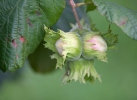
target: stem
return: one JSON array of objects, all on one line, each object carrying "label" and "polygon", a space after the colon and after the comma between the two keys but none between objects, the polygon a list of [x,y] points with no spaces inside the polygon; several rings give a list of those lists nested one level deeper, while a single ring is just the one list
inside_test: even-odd
[{"label": "stem", "polygon": [[85,3],[77,3],[76,6],[77,7],[85,5],[92,4],[92,2],[87,2]]},{"label": "stem", "polygon": [[76,20],[78,24],[79,29],[82,29],[82,24],[81,26],[80,21],[75,8],[76,6],[76,5],[73,0],[69,0],[70,4],[72,8],[72,10],[74,14]]}]

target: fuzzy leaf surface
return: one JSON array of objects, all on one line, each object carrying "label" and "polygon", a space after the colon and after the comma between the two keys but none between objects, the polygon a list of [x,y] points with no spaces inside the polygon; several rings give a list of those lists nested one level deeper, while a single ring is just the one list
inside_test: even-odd
[{"label": "fuzzy leaf surface", "polygon": [[4,71],[8,70],[13,71],[23,66],[24,61],[28,56],[31,52],[32,53],[43,39],[44,37],[44,31],[43,26],[44,24],[48,27],[52,26],[58,19],[60,16],[62,12],[65,7],[65,1],[63,0],[0,0],[0,70]]},{"label": "fuzzy leaf surface", "polygon": [[120,27],[123,31],[124,32],[130,37],[133,39],[137,40],[137,12],[136,12],[132,10],[117,4],[110,2],[105,2],[101,0],[92,0],[95,5],[96,5],[98,10],[100,14],[105,16],[109,22],[115,23],[118,27]]}]

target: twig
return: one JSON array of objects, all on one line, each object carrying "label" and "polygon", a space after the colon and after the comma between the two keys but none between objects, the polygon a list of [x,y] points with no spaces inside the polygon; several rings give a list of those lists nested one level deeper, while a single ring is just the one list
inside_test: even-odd
[{"label": "twig", "polygon": [[92,2],[87,2],[85,3],[77,3],[75,7],[77,7],[85,5],[92,4]]},{"label": "twig", "polygon": [[79,29],[82,29],[82,25],[81,24],[78,16],[75,8],[76,6],[76,5],[73,0],[69,0],[70,4],[72,8],[72,10],[74,14],[76,20],[78,24]]}]

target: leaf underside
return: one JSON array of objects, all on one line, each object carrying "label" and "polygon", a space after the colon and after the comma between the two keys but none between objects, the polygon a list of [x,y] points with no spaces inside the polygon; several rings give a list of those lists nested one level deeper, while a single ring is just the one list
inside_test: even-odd
[{"label": "leaf underside", "polygon": [[0,70],[4,71],[5,72],[7,70],[13,71],[23,66],[24,61],[28,56],[31,52],[32,53],[43,39],[44,37],[44,31],[43,27],[44,24],[48,27],[52,26],[58,19],[60,16],[62,12],[65,7],[65,1],[63,0],[1,0],[0,3]]},{"label": "leaf underside", "polygon": [[99,12],[106,17],[109,22],[113,22],[114,23],[122,29],[127,35],[133,39],[137,40],[137,12],[136,12],[132,10],[117,4],[110,2],[104,2],[101,0],[90,0],[96,5]]}]

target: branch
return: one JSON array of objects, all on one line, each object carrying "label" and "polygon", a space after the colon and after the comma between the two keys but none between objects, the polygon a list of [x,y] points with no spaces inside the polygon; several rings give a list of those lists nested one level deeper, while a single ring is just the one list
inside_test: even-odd
[{"label": "branch", "polygon": [[76,5],[73,0],[69,0],[70,4],[72,8],[72,10],[74,14],[76,20],[78,24],[79,29],[82,29],[82,24],[81,26],[80,21],[75,8],[76,6]]}]

